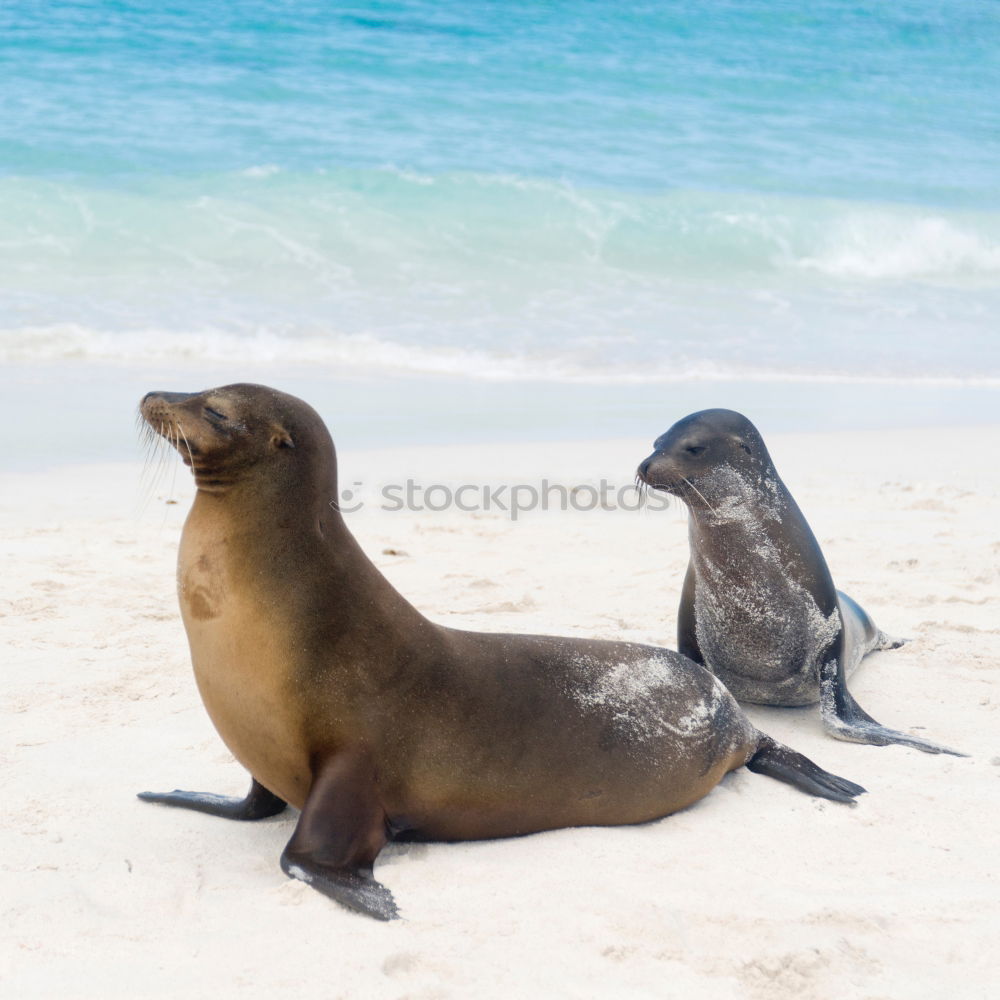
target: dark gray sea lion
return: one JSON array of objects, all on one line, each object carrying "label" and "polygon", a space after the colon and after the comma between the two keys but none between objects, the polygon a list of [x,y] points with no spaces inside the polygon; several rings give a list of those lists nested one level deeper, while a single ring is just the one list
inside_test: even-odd
[{"label": "dark gray sea lion", "polygon": [[179,598],[200,695],[222,739],[254,778],[246,800],[190,792],[142,793],[144,799],[246,821],[274,815],[290,803],[302,811],[280,863],[284,871],[347,906],[386,920],[397,914],[391,894],[372,877],[375,858],[391,838],[450,840],[504,837],[559,827],[640,823],[680,810],[705,794],[729,771],[744,765],[826,798],[847,803],[863,791],[757,731],[713,674],[675,652],[628,643],[459,631],[432,624],[399,595],[362,552],[337,509],[336,459],[332,440],[318,415],[301,400],[262,386],[234,385],[197,394],[149,393],[140,406],[147,425],[172,443],[195,474],[197,493],[182,534],[178,570]]},{"label": "dark gray sea lion", "polygon": [[680,497],[689,508],[690,561],[682,591],[678,620],[678,651],[713,671],[739,700],[766,705],[797,706],[819,702],[824,726],[836,738],[875,745],[900,744],[932,753],[961,754],[927,740],[883,727],[863,711],[847,689],[846,677],[869,651],[895,648],[903,643],[886,636],[855,601],[836,590],[822,552],[807,522],[776,471],[759,432],[745,416],[730,410],[712,409],[686,416],[655,441],[653,453],[639,466],[638,477],[644,484]]}]

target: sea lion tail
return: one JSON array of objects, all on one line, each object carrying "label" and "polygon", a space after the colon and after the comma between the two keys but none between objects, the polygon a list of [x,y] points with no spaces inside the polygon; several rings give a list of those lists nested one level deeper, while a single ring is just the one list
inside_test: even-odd
[{"label": "sea lion tail", "polygon": [[809,794],[835,801],[854,804],[856,796],[866,792],[865,788],[848,780],[827,772],[803,755],[761,733],[757,749],[746,765],[753,772],[766,775],[789,784]]}]

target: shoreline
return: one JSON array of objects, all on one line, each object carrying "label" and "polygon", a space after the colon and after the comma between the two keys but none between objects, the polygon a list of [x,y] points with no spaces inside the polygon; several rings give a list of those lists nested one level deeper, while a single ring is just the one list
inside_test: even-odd
[{"label": "shoreline", "polygon": [[[0,441],[5,447],[5,469],[23,471],[74,463],[130,461],[143,455],[136,427],[138,401],[150,389],[196,390],[237,381],[262,381],[307,400],[322,414],[340,450],[422,446],[467,446],[546,442],[554,443],[633,438],[651,442],[677,419],[696,410],[720,406],[744,412],[765,434],[881,430],[916,428],[990,426],[1000,424],[1000,387],[943,383],[761,382],[694,381],[630,385],[566,382],[479,381],[449,376],[396,376],[318,371],[303,365],[274,366],[189,364],[142,367],[60,362],[10,364],[0,372]],[[30,414],[30,448],[22,443],[23,427]]]}]

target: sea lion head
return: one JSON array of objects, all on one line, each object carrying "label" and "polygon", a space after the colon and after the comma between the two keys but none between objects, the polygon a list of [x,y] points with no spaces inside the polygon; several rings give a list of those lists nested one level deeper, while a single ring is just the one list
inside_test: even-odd
[{"label": "sea lion head", "polygon": [[751,422],[740,413],[725,409],[710,409],[691,414],[678,421],[655,441],[653,453],[640,464],[637,471],[639,480],[654,489],[665,491],[681,498],[691,507],[711,506],[730,496],[736,482],[759,488],[772,469],[770,458],[760,434]]},{"label": "sea lion head", "polygon": [[[168,441],[192,470],[199,489],[220,493],[239,482],[263,480],[273,483],[302,479],[319,466],[335,478],[335,460],[332,441],[319,415],[305,402],[269,387],[251,384],[233,384],[196,393],[149,392],[140,403],[140,415],[151,430]],[[326,457],[328,461],[316,461],[317,456]]]}]

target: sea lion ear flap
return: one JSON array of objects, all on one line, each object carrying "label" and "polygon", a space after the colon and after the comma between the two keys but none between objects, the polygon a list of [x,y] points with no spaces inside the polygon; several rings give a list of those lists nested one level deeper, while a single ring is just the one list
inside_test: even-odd
[{"label": "sea lion ear flap", "polygon": [[271,444],[273,448],[277,449],[281,448],[294,449],[295,445],[291,437],[285,429],[281,428],[275,428],[271,437]]}]

